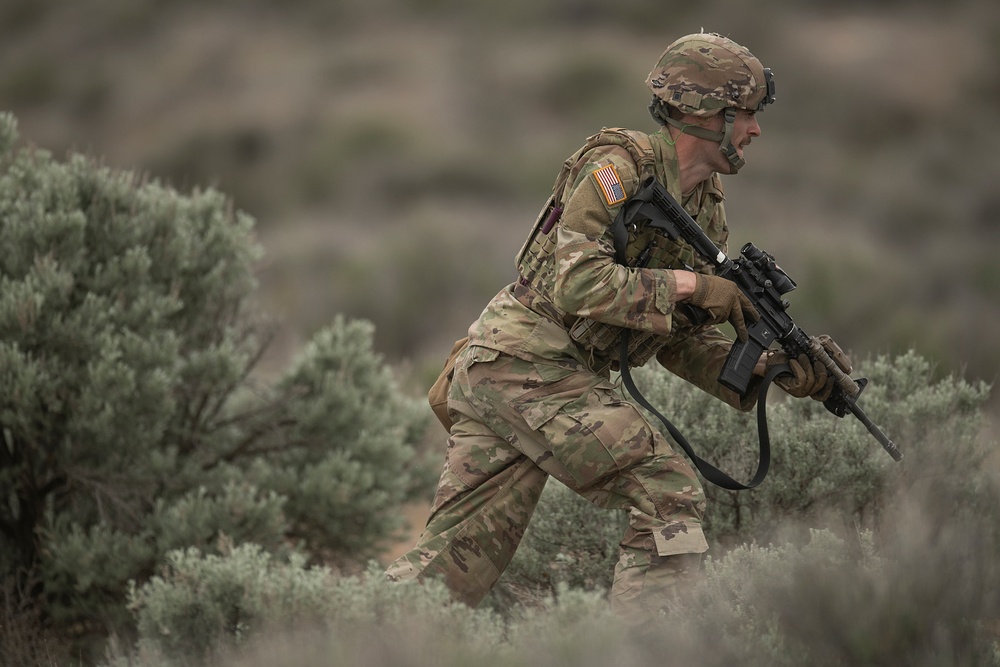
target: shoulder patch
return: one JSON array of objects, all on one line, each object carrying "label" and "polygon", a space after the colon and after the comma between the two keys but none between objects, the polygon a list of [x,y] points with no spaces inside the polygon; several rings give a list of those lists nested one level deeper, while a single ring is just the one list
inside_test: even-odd
[{"label": "shoulder patch", "polygon": [[595,170],[592,174],[602,193],[609,208],[610,207],[620,203],[626,199],[625,191],[618,173],[613,164],[609,164],[599,169]]}]

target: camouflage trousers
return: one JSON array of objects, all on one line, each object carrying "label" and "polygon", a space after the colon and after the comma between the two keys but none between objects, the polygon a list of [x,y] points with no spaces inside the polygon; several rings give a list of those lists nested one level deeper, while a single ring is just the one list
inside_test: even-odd
[{"label": "camouflage trousers", "polygon": [[629,617],[659,607],[694,575],[708,546],[701,525],[704,508],[704,492],[689,463],[675,452],[633,405],[621,399],[611,381],[588,370],[523,360],[487,348],[470,346],[458,357],[448,405],[453,420],[446,459],[428,522],[415,547],[388,567],[387,576],[394,581],[441,577],[456,598],[474,607],[489,593],[512,558],[550,475],[600,507],[628,511],[629,525],[622,539],[611,594],[612,607]]}]

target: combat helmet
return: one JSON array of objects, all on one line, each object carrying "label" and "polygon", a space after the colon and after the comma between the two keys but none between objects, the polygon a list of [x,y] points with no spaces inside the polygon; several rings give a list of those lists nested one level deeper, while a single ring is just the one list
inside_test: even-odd
[{"label": "combat helmet", "polygon": [[[735,174],[745,163],[731,142],[734,121],[738,109],[760,111],[775,99],[774,79],[771,70],[763,67],[759,60],[746,48],[727,38],[713,33],[697,33],[680,38],[668,46],[647,78],[647,86],[654,94],[648,109],[654,120],[671,125],[686,133],[720,143],[720,149],[727,157]],[[722,111],[726,120],[723,133],[685,124],[670,116],[666,105],[673,106],[683,113],[706,117]]]}]

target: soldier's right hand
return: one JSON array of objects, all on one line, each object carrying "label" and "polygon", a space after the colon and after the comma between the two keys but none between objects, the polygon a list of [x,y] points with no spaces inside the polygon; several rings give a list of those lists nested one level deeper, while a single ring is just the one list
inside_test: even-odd
[{"label": "soldier's right hand", "polygon": [[693,294],[688,299],[689,303],[705,311],[708,315],[707,323],[718,324],[727,321],[733,325],[740,341],[745,341],[747,337],[746,322],[754,323],[759,319],[759,315],[749,300],[734,282],[715,276],[695,273],[696,282]]}]

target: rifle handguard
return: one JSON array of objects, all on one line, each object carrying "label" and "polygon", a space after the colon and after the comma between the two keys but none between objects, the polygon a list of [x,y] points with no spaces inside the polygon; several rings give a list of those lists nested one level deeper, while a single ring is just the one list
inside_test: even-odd
[{"label": "rifle handguard", "polygon": [[810,352],[812,357],[820,362],[824,365],[839,387],[848,395],[853,397],[860,393],[860,388],[856,382],[839,367],[836,362],[829,354],[818,339],[814,337],[810,339]]}]

